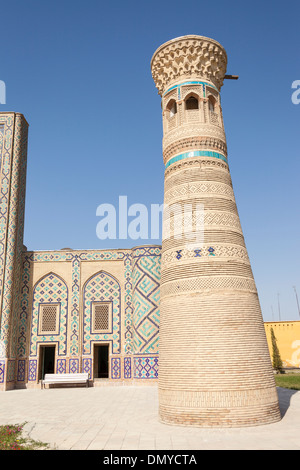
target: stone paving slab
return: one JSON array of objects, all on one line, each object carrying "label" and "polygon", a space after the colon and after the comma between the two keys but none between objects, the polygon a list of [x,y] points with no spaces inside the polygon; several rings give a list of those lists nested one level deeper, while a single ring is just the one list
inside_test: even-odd
[{"label": "stone paving slab", "polygon": [[281,421],[273,424],[244,428],[196,428],[165,425],[159,421],[157,386],[105,386],[107,387],[34,389],[0,392],[0,424],[19,424],[27,422],[24,430],[34,439],[49,443],[51,447],[60,450],[234,450],[300,450],[300,392],[281,388],[277,388],[282,416]]}]

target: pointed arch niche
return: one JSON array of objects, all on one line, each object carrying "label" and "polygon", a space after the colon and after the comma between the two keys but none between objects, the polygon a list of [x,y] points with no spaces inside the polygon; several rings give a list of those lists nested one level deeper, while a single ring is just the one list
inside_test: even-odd
[{"label": "pointed arch niche", "polygon": [[184,100],[184,105],[185,121],[188,122],[197,122],[202,121],[202,117],[200,107],[200,96],[196,93],[192,91],[186,95],[186,96]]},{"label": "pointed arch niche", "polygon": [[219,116],[219,108],[218,103],[216,99],[213,95],[210,94],[208,97],[208,103],[209,119],[211,123],[216,125],[220,125]]},{"label": "pointed arch niche", "polygon": [[[68,303],[68,290],[66,282],[57,274],[50,272],[41,278],[34,286],[33,295],[31,325],[30,356],[37,356],[38,352],[38,345],[42,343],[50,343],[57,344],[56,354],[59,356],[66,355],[67,345],[67,325]],[[46,317],[43,319],[43,314]]]},{"label": "pointed arch niche", "polygon": [[185,99],[185,109],[188,110],[198,110],[199,108],[199,97],[196,93],[190,92]]},{"label": "pointed arch niche", "polygon": [[[121,288],[117,279],[110,274],[104,271],[100,271],[89,278],[86,282],[83,287],[83,355],[92,355],[92,343],[111,343],[110,352],[119,354],[121,351]],[[93,307],[102,303],[111,307],[109,309],[111,317],[109,323],[111,325],[108,332],[98,333],[93,331],[92,321]]]}]

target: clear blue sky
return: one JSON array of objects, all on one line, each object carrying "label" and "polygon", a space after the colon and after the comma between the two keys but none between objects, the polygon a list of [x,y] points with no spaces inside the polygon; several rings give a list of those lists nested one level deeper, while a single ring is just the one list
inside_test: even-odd
[{"label": "clear blue sky", "polygon": [[160,100],[151,76],[150,61],[155,50],[165,41],[187,34],[197,34],[214,38],[224,46],[228,55],[228,73],[240,75],[239,81],[226,81],[221,93],[231,172],[238,208],[265,321],[279,320],[278,293],[281,320],[295,320],[299,318],[293,285],[297,287],[300,301],[299,248],[299,137],[300,105],[291,103],[292,81],[300,79],[299,19],[300,5],[298,1],[187,1],[103,1],[51,0],[11,0],[0,4],[1,28],[1,48],[0,79],[6,83],[7,91],[6,105],[0,105],[0,111],[14,111],[23,113],[30,124],[27,182],[25,244],[29,250],[56,249],[67,247],[82,249],[129,247],[144,243],[160,244],[160,240],[99,240],[96,235],[96,207],[103,203],[118,204],[118,195],[127,195],[128,203],[159,204],[163,202],[162,134]]}]

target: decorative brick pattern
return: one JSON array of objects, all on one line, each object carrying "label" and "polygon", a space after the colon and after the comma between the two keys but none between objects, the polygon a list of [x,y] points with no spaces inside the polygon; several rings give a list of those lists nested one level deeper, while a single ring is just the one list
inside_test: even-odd
[{"label": "decorative brick pattern", "polygon": [[[164,43],[154,54],[151,64],[153,78],[162,100],[163,124],[163,155],[165,167],[165,203],[176,208],[163,226],[160,293],[159,374],[159,411],[161,419],[170,424],[205,426],[240,426],[269,423],[280,419],[275,383],[266,341],[256,287],[244,241],[230,176],[220,96],[220,91],[226,70],[227,58],[224,48],[216,41],[199,36],[186,36]],[[165,97],[174,89],[179,90],[173,106],[177,112],[170,127]],[[197,225],[199,213],[191,209],[183,218],[177,217],[188,202],[191,207],[203,207],[202,226]],[[135,363],[135,374],[143,376],[149,365],[145,359]],[[192,95],[199,101],[192,111],[182,101]],[[203,88],[202,97],[199,89],[200,83]],[[198,231],[195,238],[195,226]]]}]

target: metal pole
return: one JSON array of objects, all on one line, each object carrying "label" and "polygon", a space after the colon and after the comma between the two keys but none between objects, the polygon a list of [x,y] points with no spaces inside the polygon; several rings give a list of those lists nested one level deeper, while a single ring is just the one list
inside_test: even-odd
[{"label": "metal pole", "polygon": [[297,304],[298,310],[299,317],[300,315],[300,311],[298,297],[297,293],[296,288],[297,287],[293,286],[295,292]]},{"label": "metal pole", "polygon": [[279,293],[277,294],[278,298],[278,309],[279,317],[279,321],[281,321],[280,308],[279,297]]}]

